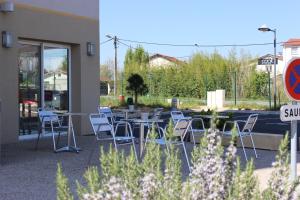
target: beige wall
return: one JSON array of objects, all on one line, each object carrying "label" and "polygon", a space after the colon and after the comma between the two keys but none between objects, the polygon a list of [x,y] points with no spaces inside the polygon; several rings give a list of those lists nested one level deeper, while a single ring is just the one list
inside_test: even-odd
[{"label": "beige wall", "polygon": [[[99,19],[99,0],[8,0],[15,3],[18,4],[16,5],[20,4],[37,7],[40,8],[52,10],[61,12],[68,13],[80,16],[82,16],[94,19]],[[4,1],[5,0],[0,0],[0,1]]]},{"label": "beige wall", "polygon": [[[16,142],[18,139],[19,119],[18,102],[18,68],[17,64],[18,52],[18,39],[24,39],[66,44],[71,46],[71,57],[72,111],[89,113],[95,111],[99,101],[99,33],[99,23],[98,19],[93,20],[85,17],[81,17],[54,12],[42,9],[38,9],[21,5],[16,5],[15,12],[5,14],[0,12],[0,32],[4,31],[9,31],[13,34],[14,40],[13,48],[5,49],[0,46],[0,99],[2,99],[2,141],[5,143]],[[76,126],[79,127],[81,134],[89,133],[89,124],[86,116],[80,121],[77,120]],[[86,42],[92,42],[96,44],[96,55],[91,57],[86,54]]]}]

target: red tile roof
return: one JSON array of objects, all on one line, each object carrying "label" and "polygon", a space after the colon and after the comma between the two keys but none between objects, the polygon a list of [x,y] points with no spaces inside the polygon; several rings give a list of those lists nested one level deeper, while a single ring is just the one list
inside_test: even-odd
[{"label": "red tile roof", "polygon": [[182,61],[177,59],[177,58],[164,55],[160,54],[155,54],[151,56],[150,59],[151,60],[155,58],[159,58],[157,57],[163,58],[169,61],[177,64],[181,64],[185,62]]},{"label": "red tile roof", "polygon": [[297,46],[300,46],[300,39],[296,38],[291,38],[293,39],[289,39],[286,43],[285,41],[283,45],[285,47]]}]

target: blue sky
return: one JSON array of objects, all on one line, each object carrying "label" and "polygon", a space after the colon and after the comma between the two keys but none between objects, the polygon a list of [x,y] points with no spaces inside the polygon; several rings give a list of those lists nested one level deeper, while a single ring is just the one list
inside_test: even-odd
[{"label": "blue sky", "polygon": [[[149,1],[135,0],[119,1],[121,0],[100,0],[100,42],[107,41],[106,34],[115,35],[120,38],[125,39],[150,42],[178,44],[199,44],[203,45],[220,44],[235,44],[264,43],[273,42],[273,32],[264,33],[257,30],[262,24],[266,24],[271,28],[277,28],[277,41],[279,42],[288,40],[290,38],[300,38],[299,13],[300,1],[294,0],[275,1],[267,0],[263,1],[255,0],[248,1],[232,0],[208,0],[204,1],[196,0],[153,0]],[[146,51],[150,53],[159,53],[175,57],[190,56],[197,51],[212,52],[215,48],[178,47],[143,45]],[[108,60],[114,58],[114,53],[113,42],[111,41],[100,46],[100,63],[103,64]],[[269,53],[273,54],[273,45],[265,46],[242,47],[244,51],[251,53],[253,55],[263,55]],[[118,63],[122,69],[125,54],[128,47],[119,43],[118,50]],[[216,48],[222,55],[227,55],[231,47]],[[136,48],[137,43],[123,42]],[[282,47],[278,44],[277,51],[282,51]],[[236,48],[239,53],[241,48]]]}]

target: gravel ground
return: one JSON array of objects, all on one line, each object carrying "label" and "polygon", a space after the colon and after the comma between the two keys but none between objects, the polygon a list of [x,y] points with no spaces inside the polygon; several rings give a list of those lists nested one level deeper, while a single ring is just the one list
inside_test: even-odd
[{"label": "gravel ground", "polygon": [[[16,144],[2,145],[2,157],[0,169],[0,200],[11,200],[26,199],[30,200],[49,199],[56,199],[56,188],[55,179],[57,167],[57,163],[61,163],[65,174],[69,179],[71,185],[71,189],[75,194],[76,188],[75,181],[77,180],[82,183],[83,183],[82,175],[88,166],[94,165],[99,166],[99,146],[102,145],[106,149],[109,147],[108,142],[96,142],[94,136],[81,136],[76,138],[78,139],[78,144],[82,149],[79,154],[73,153],[53,153],[50,138],[43,138],[40,143],[39,148],[36,152],[34,149],[35,140],[30,140],[22,141]],[[258,150],[259,158],[254,160],[256,169],[255,173],[257,174],[260,181],[260,188],[264,189],[271,171],[270,167],[275,158],[276,151]],[[187,163],[183,161],[183,169],[184,179],[188,174]],[[238,154],[241,158],[241,163],[245,163],[242,150],[238,148]],[[129,150],[129,146],[124,144],[121,148],[128,152]],[[249,157],[254,155],[252,149],[247,149]],[[187,146],[188,151],[190,152],[193,146],[189,143]],[[300,170],[300,165],[298,171]]]}]

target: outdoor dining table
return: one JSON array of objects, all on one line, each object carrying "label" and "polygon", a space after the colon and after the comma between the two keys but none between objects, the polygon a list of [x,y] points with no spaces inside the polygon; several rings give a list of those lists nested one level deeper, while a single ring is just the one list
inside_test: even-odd
[{"label": "outdoor dining table", "polygon": [[135,123],[139,123],[140,125],[139,142],[139,149],[140,147],[139,156],[141,157],[143,153],[144,145],[144,126],[145,124],[149,124],[163,122],[163,120],[161,119],[149,118],[151,119],[133,119],[132,122]]},{"label": "outdoor dining table", "polygon": [[[56,150],[56,152],[74,152],[79,153],[80,150],[82,150],[78,147],[77,146],[74,131],[73,127],[72,116],[84,116],[88,114],[84,113],[80,113],[69,112],[59,115],[62,116],[67,116],[68,118],[68,123],[67,138],[67,145]],[[72,134],[73,132],[73,140],[74,146],[71,145]]]},{"label": "outdoor dining table", "polygon": [[[132,109],[117,109],[117,110],[123,112],[125,115],[125,117],[124,121],[128,121],[129,119],[128,118],[128,114],[131,113],[137,113],[141,111],[137,109],[130,110]],[[128,128],[129,127],[125,126],[125,133],[127,136],[128,132]]]}]

